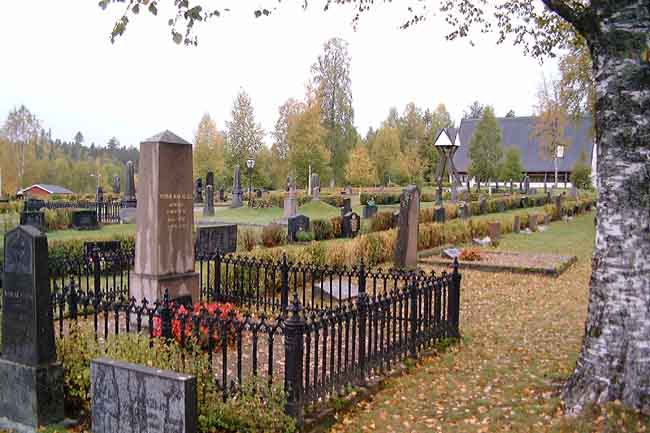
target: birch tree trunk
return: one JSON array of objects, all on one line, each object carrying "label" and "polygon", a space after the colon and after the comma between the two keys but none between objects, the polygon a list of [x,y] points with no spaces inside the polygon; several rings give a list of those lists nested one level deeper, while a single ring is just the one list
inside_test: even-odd
[{"label": "birch tree trunk", "polygon": [[587,403],[619,400],[628,406],[650,415],[650,64],[648,58],[650,47],[650,0],[591,0],[591,7],[595,13],[591,31],[586,36],[592,52],[597,91],[596,126],[598,182],[597,231],[584,340],[576,368],[564,390],[564,399],[568,413],[578,413]]}]

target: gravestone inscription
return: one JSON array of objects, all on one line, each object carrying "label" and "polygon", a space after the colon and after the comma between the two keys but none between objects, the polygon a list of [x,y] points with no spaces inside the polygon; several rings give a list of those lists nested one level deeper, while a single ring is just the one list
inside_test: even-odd
[{"label": "gravestone inscription", "polygon": [[199,226],[197,229],[196,252],[197,256],[206,255],[212,255],[217,253],[226,254],[236,252],[237,246],[237,224],[219,224],[221,225]]},{"label": "gravestone inscription", "polygon": [[60,422],[63,418],[63,370],[61,364],[57,363],[49,280],[47,238],[38,230],[30,226],[21,225],[5,235],[3,292],[2,339],[0,362],[0,428],[34,427]]},{"label": "gravestone inscription", "polygon": [[197,383],[194,376],[166,371],[104,358],[99,358],[91,361],[92,429],[93,433],[196,433],[198,416]]}]

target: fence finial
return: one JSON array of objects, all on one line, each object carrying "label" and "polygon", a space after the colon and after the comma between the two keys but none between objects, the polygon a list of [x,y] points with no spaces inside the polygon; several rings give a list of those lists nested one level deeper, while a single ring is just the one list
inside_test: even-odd
[{"label": "fence finial", "polygon": [[299,314],[303,309],[296,291],[294,291],[293,296],[293,298],[290,306],[288,310],[292,315],[293,317],[297,317]]}]

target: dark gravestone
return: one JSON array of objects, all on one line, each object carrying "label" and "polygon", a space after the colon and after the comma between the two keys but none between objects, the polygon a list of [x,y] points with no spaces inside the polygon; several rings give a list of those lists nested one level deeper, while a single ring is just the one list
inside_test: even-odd
[{"label": "dark gravestone", "polygon": [[460,217],[463,219],[465,219],[469,218],[471,213],[470,211],[470,207],[469,203],[463,203],[459,208],[460,213]]},{"label": "dark gravestone", "polygon": [[485,198],[483,197],[481,197],[479,203],[480,214],[482,214],[482,215],[487,213],[487,203]]},{"label": "dark gravestone", "polygon": [[297,239],[297,234],[301,231],[309,231],[310,223],[310,219],[303,215],[296,215],[296,216],[288,218],[287,222],[288,224],[288,238],[289,242],[295,242]]},{"label": "dark gravestone", "polygon": [[444,223],[445,221],[446,216],[445,209],[444,207],[436,207],[434,211],[434,221],[440,223]]},{"label": "dark gravestone", "polygon": [[45,216],[44,212],[40,211],[25,211],[20,213],[20,225],[28,225],[33,227],[41,231],[45,231],[46,226],[45,223]]},{"label": "dark gravestone", "polygon": [[224,225],[201,226],[197,227],[196,256],[203,256],[217,254],[215,253],[226,254],[236,252],[237,246],[237,224],[222,224]]},{"label": "dark gravestone", "polygon": [[198,417],[197,382],[194,376],[156,369],[140,365],[126,363],[104,358],[91,360],[92,429],[92,433],[196,433]]},{"label": "dark gravestone", "polygon": [[220,202],[224,202],[225,200],[225,190],[222,186],[219,190],[219,198],[218,198]]},{"label": "dark gravestone", "polygon": [[100,254],[114,254],[122,252],[121,241],[117,240],[110,240],[108,241],[88,241],[84,242],[84,255],[87,257],[92,255],[95,251]]},{"label": "dark gravestone", "polygon": [[417,266],[418,229],[419,221],[420,195],[417,186],[410,185],[403,190],[400,201],[399,225],[395,253],[395,268],[412,268]]},{"label": "dark gravestone", "polygon": [[238,208],[243,206],[243,192],[241,188],[241,174],[239,165],[236,165],[234,169],[233,184],[232,195],[232,199],[230,207],[233,208]]},{"label": "dark gravestone", "polygon": [[215,216],[214,201],[213,185],[207,185],[205,191],[205,200],[203,212],[203,216]]},{"label": "dark gravestone", "polygon": [[350,238],[356,237],[359,232],[361,225],[361,220],[358,214],[350,212],[343,216],[342,227],[342,231],[343,237]]},{"label": "dark gravestone", "polygon": [[97,217],[97,214],[95,210],[77,210],[72,213],[72,228],[79,230],[95,230],[99,228]]},{"label": "dark gravestone", "polygon": [[352,211],[351,204],[351,199],[348,197],[344,198],[343,199],[343,206],[341,209],[341,215],[342,217],[351,212]]},{"label": "dark gravestone", "polygon": [[520,206],[521,208],[525,208],[529,206],[529,202],[528,197],[522,197],[520,201]]},{"label": "dark gravestone", "polygon": [[505,212],[506,208],[505,203],[499,200],[499,201],[496,202],[496,211],[500,213]]},{"label": "dark gravestone", "polygon": [[194,202],[197,203],[202,203],[203,201],[203,185],[202,180],[201,178],[197,178],[195,182],[194,197]]},{"label": "dark gravestone", "polygon": [[43,200],[30,198],[24,202],[24,210],[27,211],[38,211],[44,207],[45,207],[45,203]]},{"label": "dark gravestone", "polygon": [[369,204],[364,206],[363,211],[363,218],[367,219],[373,217],[377,214],[378,210],[378,206]]},{"label": "dark gravestone", "polygon": [[99,203],[103,202],[104,200],[104,195],[102,187],[97,187],[96,190],[96,202]]},{"label": "dark gravestone", "polygon": [[256,198],[262,198],[263,192],[261,189],[257,189],[256,188],[255,193]]},{"label": "dark gravestone", "polygon": [[117,174],[113,178],[113,186],[112,184],[113,193],[118,194],[120,194],[121,191],[120,178]]},{"label": "dark gravestone", "polygon": [[214,186],[214,174],[212,171],[208,171],[206,175],[206,187],[209,186],[215,187]]},{"label": "dark gravestone", "polygon": [[18,430],[27,426],[31,428],[63,421],[63,368],[56,361],[53,321],[49,283],[47,238],[39,231],[30,226],[20,226],[5,235],[3,291],[2,340],[0,363],[0,428],[14,428]]}]

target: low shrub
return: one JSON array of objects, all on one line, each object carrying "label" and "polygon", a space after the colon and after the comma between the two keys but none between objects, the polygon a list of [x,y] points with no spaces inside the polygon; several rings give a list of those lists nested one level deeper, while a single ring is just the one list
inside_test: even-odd
[{"label": "low shrub", "polygon": [[321,240],[328,240],[334,238],[333,226],[330,220],[315,220],[311,222],[312,228],[314,235],[314,240],[320,241]]},{"label": "low shrub", "polygon": [[210,368],[210,357],[191,337],[183,349],[179,344],[166,342],[158,338],[151,340],[145,334],[129,333],[112,336],[106,341],[96,341],[91,327],[82,323],[72,323],[67,336],[56,340],[58,357],[64,368],[64,393],[66,416],[73,417],[90,414],[90,360],[104,356],[121,361],[195,376],[197,380],[198,414],[199,431],[205,433],[217,431],[259,433],[296,432],[295,420],[285,414],[286,396],[281,386],[273,383],[270,387],[267,380],[253,377],[247,378],[235,396],[223,401],[221,392]]},{"label": "low shrub", "polygon": [[378,212],[371,221],[370,231],[375,232],[387,230],[391,229],[393,226],[393,212]]},{"label": "low shrub", "polygon": [[72,222],[72,214],[74,211],[74,209],[65,208],[67,209],[44,209],[45,224],[48,231],[63,230],[67,229],[71,226]]},{"label": "low shrub", "polygon": [[467,248],[462,250],[459,256],[459,260],[466,261],[481,261],[482,257],[479,249],[475,248]]},{"label": "low shrub", "polygon": [[296,233],[296,240],[299,242],[310,242],[314,240],[314,236],[312,232],[308,231],[300,231]]},{"label": "low shrub", "polygon": [[277,224],[269,224],[263,228],[262,233],[262,243],[265,247],[269,248],[278,246],[283,245],[287,243],[287,227]]},{"label": "low shrub", "polygon": [[259,230],[254,229],[250,228],[245,228],[238,231],[238,245],[236,249],[246,251],[252,251],[260,242]]}]

